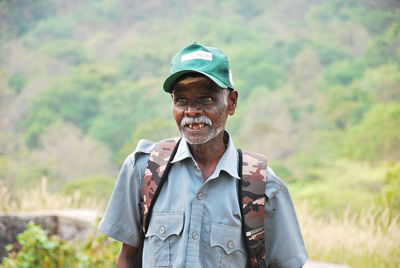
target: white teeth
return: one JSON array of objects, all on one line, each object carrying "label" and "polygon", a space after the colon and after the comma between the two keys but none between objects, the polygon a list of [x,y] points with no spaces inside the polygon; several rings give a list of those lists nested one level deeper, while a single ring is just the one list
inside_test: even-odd
[{"label": "white teeth", "polygon": [[193,126],[192,124],[191,124],[188,125],[191,130]]},{"label": "white teeth", "polygon": [[201,128],[205,125],[202,123],[200,123],[199,126]]}]

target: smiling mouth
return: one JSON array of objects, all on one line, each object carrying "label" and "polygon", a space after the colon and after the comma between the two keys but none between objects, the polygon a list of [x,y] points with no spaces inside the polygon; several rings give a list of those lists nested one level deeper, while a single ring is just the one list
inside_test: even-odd
[{"label": "smiling mouth", "polygon": [[197,130],[205,127],[207,125],[203,123],[195,123],[193,124],[187,124],[187,127],[192,130]]}]

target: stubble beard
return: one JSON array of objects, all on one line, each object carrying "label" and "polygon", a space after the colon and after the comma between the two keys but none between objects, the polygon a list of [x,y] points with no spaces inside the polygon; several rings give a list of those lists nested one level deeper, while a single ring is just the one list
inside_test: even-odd
[{"label": "stubble beard", "polygon": [[[214,124],[218,127],[214,127],[209,125],[208,126],[211,130],[206,134],[202,136],[198,136],[194,137],[185,132],[183,128],[180,128],[180,132],[182,137],[186,140],[186,142],[192,145],[197,145],[204,144],[210,141],[216,137],[224,130],[225,126],[226,125],[222,122],[226,119],[227,115],[227,111],[224,111],[221,115],[217,122]],[[205,118],[206,116],[211,123],[211,121],[206,115]]]}]

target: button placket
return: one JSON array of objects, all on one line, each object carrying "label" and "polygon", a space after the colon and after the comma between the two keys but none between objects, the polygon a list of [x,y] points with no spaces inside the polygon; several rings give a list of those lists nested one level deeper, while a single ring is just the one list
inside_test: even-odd
[{"label": "button placket", "polygon": [[[199,255],[200,249],[199,251],[201,240],[201,223],[202,225],[205,198],[207,190],[207,182],[204,182],[199,188],[193,197],[192,207],[191,211],[190,220],[190,238],[188,242],[187,251],[187,255],[186,260],[185,267],[197,267],[199,259]],[[194,169],[192,170],[199,173],[198,178],[202,180],[200,171]]]}]

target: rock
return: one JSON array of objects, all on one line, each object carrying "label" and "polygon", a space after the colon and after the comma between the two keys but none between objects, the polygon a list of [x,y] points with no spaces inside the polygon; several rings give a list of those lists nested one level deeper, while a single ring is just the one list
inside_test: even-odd
[{"label": "rock", "polygon": [[5,245],[12,244],[18,247],[16,240],[16,236],[25,230],[27,224],[31,221],[42,226],[42,228],[48,231],[50,235],[56,235],[64,239],[70,240],[79,239],[84,239],[88,232],[92,231],[94,228],[94,223],[96,222],[97,214],[95,211],[85,210],[57,210],[53,211],[41,211],[29,212],[7,213],[0,213],[0,261],[6,254]]}]

